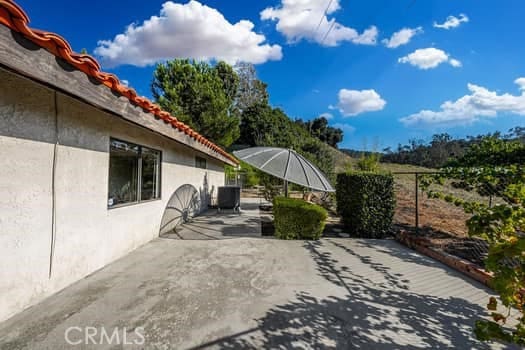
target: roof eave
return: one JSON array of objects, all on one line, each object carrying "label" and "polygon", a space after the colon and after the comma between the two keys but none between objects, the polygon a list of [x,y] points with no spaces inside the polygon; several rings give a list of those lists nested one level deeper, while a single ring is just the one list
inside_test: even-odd
[{"label": "roof eave", "polygon": [[[113,74],[102,72],[98,63],[93,57],[76,53],[72,51],[67,41],[55,34],[32,29],[28,26],[29,20],[23,10],[12,1],[0,0],[0,36],[0,63],[12,69],[21,74],[63,91],[104,110],[120,116],[144,127],[164,135],[230,165],[237,165],[238,161],[233,156],[166,112],[146,98],[138,96],[134,90],[120,83],[119,79]],[[20,37],[25,38],[38,47],[46,50],[30,50]],[[64,63],[74,69],[64,69]],[[20,45],[13,45],[16,41]]]}]

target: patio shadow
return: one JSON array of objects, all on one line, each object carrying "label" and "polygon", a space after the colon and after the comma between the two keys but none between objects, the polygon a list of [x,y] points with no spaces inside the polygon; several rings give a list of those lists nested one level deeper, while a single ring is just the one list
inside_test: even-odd
[{"label": "patio shadow", "polygon": [[298,292],[290,302],[273,307],[261,318],[256,320],[257,326],[235,334],[207,342],[191,349],[251,349],[272,348],[287,349],[291,348],[336,349],[448,349],[452,348],[465,349],[517,349],[512,346],[501,344],[489,344],[478,342],[474,337],[472,330],[475,320],[486,312],[482,307],[465,299],[457,297],[441,297],[425,294],[419,294],[408,290],[407,283],[401,275],[392,273],[388,266],[373,262],[369,257],[360,256],[349,248],[345,252],[355,255],[376,272],[384,276],[385,282],[381,284],[353,272],[351,267],[342,266],[332,253],[323,249],[326,241],[305,242],[305,247],[313,260],[320,276],[347,291],[344,297],[332,296],[322,299],[316,298],[304,292]]},{"label": "patio shadow", "polygon": [[359,295],[354,295],[343,298],[333,296],[320,300],[305,293],[298,293],[293,301],[270,309],[265,316],[257,321],[257,327],[203,344],[191,349],[288,349],[292,348],[333,349],[442,349],[459,348],[491,349],[488,345],[482,344],[474,340],[470,332],[472,317],[480,311],[480,307],[456,298],[445,299],[394,291],[384,293],[371,289],[361,289]]},{"label": "patio shadow", "polygon": [[245,237],[256,238],[261,236],[261,219],[259,211],[259,202],[244,201],[241,205],[241,213],[236,213],[231,210],[225,210],[219,211],[215,209],[211,209],[168,232],[160,236],[160,238],[194,240],[208,240],[227,239]]}]

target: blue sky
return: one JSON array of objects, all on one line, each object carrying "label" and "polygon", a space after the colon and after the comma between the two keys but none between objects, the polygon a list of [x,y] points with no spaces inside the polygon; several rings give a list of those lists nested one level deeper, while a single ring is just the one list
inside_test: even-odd
[{"label": "blue sky", "polygon": [[411,138],[427,140],[435,132],[447,132],[455,136],[473,135],[525,125],[525,78],[525,54],[523,18],[525,3],[521,0],[492,1],[480,0],[267,0],[254,2],[209,0],[193,1],[91,1],[88,8],[72,6],[69,0],[18,0],[29,16],[33,27],[55,32],[65,37],[78,52],[84,47],[101,61],[104,69],[115,73],[143,95],[150,97],[150,85],[154,62],[175,56],[187,56],[204,59],[244,60],[255,63],[260,78],[268,83],[272,104],[285,110],[289,116],[310,119],[325,113],[331,114],[330,123],[345,130],[345,138],[340,147],[372,150],[405,143]]}]

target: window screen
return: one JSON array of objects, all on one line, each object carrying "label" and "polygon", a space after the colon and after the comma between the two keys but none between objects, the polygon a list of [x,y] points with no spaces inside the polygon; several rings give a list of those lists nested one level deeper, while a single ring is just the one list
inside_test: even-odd
[{"label": "window screen", "polygon": [[206,159],[198,156],[196,156],[195,159],[195,166],[198,168],[206,169],[207,167],[207,163]]},{"label": "window screen", "polygon": [[141,158],[142,162],[141,187],[141,200],[149,200],[161,197],[159,196],[159,183],[160,161],[160,152],[148,148],[142,147]]},{"label": "window screen", "polygon": [[160,151],[154,150],[146,147],[123,141],[111,139],[110,146],[109,180],[108,203],[109,208],[121,205],[160,198],[160,159],[161,155]]}]

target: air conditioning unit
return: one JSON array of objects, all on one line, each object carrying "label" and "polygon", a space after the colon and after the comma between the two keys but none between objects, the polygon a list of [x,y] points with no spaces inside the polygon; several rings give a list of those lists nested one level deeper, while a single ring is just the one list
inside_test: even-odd
[{"label": "air conditioning unit", "polygon": [[218,195],[217,202],[218,200],[217,206],[219,211],[223,209],[232,209],[235,211],[240,212],[240,196],[241,188],[237,186],[223,186],[218,188]]}]

